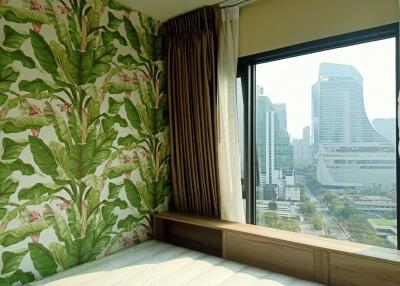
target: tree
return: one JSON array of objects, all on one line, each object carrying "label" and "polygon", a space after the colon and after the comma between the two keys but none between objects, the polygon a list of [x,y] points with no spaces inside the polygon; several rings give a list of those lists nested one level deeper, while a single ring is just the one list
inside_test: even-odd
[{"label": "tree", "polygon": [[323,224],[321,217],[318,215],[314,215],[311,219],[311,223],[313,228],[316,230],[322,230]]},{"label": "tree", "polygon": [[300,211],[306,216],[311,216],[315,214],[315,204],[309,201],[306,201],[300,205]]},{"label": "tree", "polygon": [[268,209],[271,210],[277,210],[277,203],[274,201],[272,201],[268,203]]},{"label": "tree", "polygon": [[354,208],[353,208],[349,206],[344,206],[340,213],[341,217],[347,220],[348,219],[355,214],[355,212]]}]

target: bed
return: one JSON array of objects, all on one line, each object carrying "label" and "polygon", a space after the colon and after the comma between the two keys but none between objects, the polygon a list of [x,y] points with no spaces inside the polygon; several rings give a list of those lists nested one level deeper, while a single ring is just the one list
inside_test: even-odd
[{"label": "bed", "polygon": [[270,272],[202,253],[155,240],[152,240],[97,260],[65,271],[38,281],[28,284],[32,286],[80,286],[84,286],[155,285],[171,286],[188,285],[210,286],[215,285],[244,286],[249,285],[256,286],[260,285],[277,286],[304,286],[321,285],[276,273]]}]

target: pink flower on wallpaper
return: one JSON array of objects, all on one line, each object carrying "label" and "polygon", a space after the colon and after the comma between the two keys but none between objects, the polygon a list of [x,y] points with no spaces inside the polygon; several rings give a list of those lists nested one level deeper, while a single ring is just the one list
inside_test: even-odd
[{"label": "pink flower on wallpaper", "polygon": [[71,200],[65,200],[67,199],[63,200],[60,204],[59,202],[57,205],[61,211],[66,209],[71,203]]},{"label": "pink flower on wallpaper", "polygon": [[39,137],[40,133],[40,128],[32,128],[31,130],[32,136],[37,137]]},{"label": "pink flower on wallpaper", "polygon": [[31,116],[38,115],[42,115],[42,112],[38,106],[32,103],[29,103],[28,101],[27,106],[28,104],[29,115]]},{"label": "pink flower on wallpaper", "polygon": [[140,150],[140,154],[141,154],[143,158],[145,158],[149,155],[149,151],[146,149],[142,149]]},{"label": "pink flower on wallpaper", "polygon": [[134,77],[131,77],[128,73],[124,72],[123,71],[122,78],[123,82],[127,83],[132,82],[133,78]]},{"label": "pink flower on wallpaper", "polygon": [[[35,0],[31,0],[30,7],[30,8],[32,11],[43,12],[43,9],[41,5]],[[33,23],[32,26],[35,32],[39,33],[41,29],[42,24],[38,23]]]},{"label": "pink flower on wallpaper", "polygon": [[58,6],[62,14],[67,14],[73,10],[68,6],[65,4],[63,4]]},{"label": "pink flower on wallpaper", "polygon": [[37,234],[32,234],[31,237],[33,243],[38,243],[38,242],[40,238],[40,233],[35,233]]},{"label": "pink flower on wallpaper", "polygon": [[127,235],[124,234],[122,237],[122,240],[124,248],[127,248],[133,245],[133,239]]},{"label": "pink flower on wallpaper", "polygon": [[36,221],[41,220],[43,219],[41,214],[35,211],[28,211],[28,220],[29,222],[33,222]]},{"label": "pink flower on wallpaper", "polygon": [[[39,213],[35,211],[28,211],[28,222],[31,223],[36,221],[40,221],[43,220],[42,215]],[[31,235],[31,238],[33,243],[37,243],[38,242],[40,237],[40,233],[35,233]]]},{"label": "pink flower on wallpaper", "polygon": [[136,229],[136,232],[138,237],[140,241],[143,241],[147,239],[148,237],[148,233],[146,227],[142,225],[138,225]]},{"label": "pink flower on wallpaper", "polygon": [[[130,163],[132,163],[134,161],[132,156],[125,154],[123,154],[123,160],[125,164]],[[132,172],[129,172],[125,173],[126,180],[127,179],[129,179],[131,175]]]},{"label": "pink flower on wallpaper", "polygon": [[141,79],[143,82],[147,82],[149,80],[149,76],[145,73],[146,72],[140,71],[139,75]]},{"label": "pink flower on wallpaper", "polygon": [[131,93],[132,95],[131,91],[125,91],[124,93],[124,97],[128,99],[132,98],[131,97]]},{"label": "pink flower on wallpaper", "polygon": [[[27,104],[28,106],[28,112],[29,116],[36,116],[41,115],[43,114],[39,107],[37,105],[28,102]],[[40,132],[40,128],[31,128],[32,135],[35,137],[39,137]]]},{"label": "pink flower on wallpaper", "polygon": [[59,108],[60,112],[68,111],[69,107],[70,109],[72,105],[66,102],[64,102],[62,103],[57,105]]}]

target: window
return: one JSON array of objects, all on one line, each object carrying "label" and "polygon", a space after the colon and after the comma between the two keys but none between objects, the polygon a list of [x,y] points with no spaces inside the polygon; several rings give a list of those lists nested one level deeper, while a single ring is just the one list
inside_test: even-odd
[{"label": "window", "polygon": [[398,170],[397,95],[399,91],[398,55],[399,51],[398,25],[389,25],[381,27],[312,42],[240,59],[238,68],[237,89],[243,194],[248,222],[273,228],[391,248],[398,247]]}]

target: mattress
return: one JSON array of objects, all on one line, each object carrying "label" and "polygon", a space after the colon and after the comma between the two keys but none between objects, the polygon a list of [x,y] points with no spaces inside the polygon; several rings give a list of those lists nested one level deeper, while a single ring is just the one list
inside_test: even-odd
[{"label": "mattress", "polygon": [[32,286],[86,286],[155,285],[171,286],[188,285],[210,286],[214,285],[245,286],[249,285],[256,286],[260,285],[277,286],[310,286],[319,284],[276,273],[270,272],[257,268],[234,262],[158,241],[152,240],[97,260],[59,273],[41,280],[28,284]]}]

